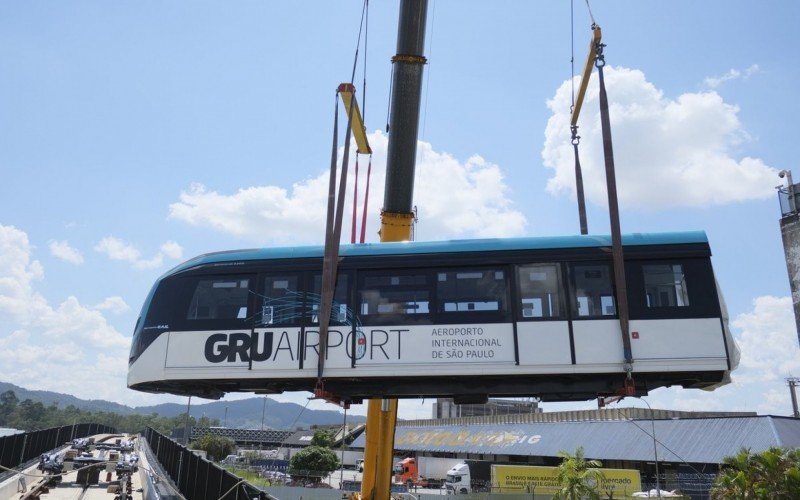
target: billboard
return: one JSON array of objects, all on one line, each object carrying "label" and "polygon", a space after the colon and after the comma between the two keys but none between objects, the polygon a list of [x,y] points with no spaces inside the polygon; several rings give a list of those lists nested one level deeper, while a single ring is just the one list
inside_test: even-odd
[{"label": "billboard", "polygon": [[[503,465],[492,465],[492,480],[493,492],[500,493],[521,493],[554,494],[558,492],[561,486],[557,478],[558,467]],[[601,494],[611,492],[618,494],[630,494],[641,490],[641,478],[638,470],[599,468],[602,478],[596,490]]]}]

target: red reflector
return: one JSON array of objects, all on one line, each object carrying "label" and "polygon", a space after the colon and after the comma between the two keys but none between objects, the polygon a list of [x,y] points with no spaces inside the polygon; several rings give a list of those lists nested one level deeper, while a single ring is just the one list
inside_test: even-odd
[{"label": "red reflector", "polygon": [[639,332],[637,331],[635,331],[631,333],[633,339],[639,339]]}]

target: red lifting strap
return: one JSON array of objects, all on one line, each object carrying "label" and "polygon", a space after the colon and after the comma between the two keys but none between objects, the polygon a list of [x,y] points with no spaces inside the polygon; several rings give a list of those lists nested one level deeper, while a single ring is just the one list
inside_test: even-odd
[{"label": "red lifting strap", "polygon": [[[355,169],[355,179],[354,184],[353,205],[352,215],[351,234],[351,239],[350,243],[355,245],[356,241],[356,235],[357,213],[358,189],[358,175],[359,169],[358,158],[358,154],[356,154]],[[363,244],[363,235],[361,241]]]}]

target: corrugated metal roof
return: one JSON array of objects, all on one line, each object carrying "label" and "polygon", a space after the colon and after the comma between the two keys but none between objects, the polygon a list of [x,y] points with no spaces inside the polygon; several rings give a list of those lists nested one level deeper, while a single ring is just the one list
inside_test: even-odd
[{"label": "corrugated metal roof", "polygon": [[[650,461],[654,459],[652,433],[653,420],[628,420],[620,421],[569,422],[512,424],[483,424],[434,427],[397,427],[394,449],[401,451],[493,454],[556,457],[561,450],[572,451],[583,446],[586,457],[607,460]],[[654,420],[660,462],[719,463],[724,457],[733,455],[743,448],[758,452],[773,446],[800,447],[800,420],[781,417],[748,417]],[[353,442],[352,447],[364,447],[365,435]]]},{"label": "corrugated metal roof", "polygon": [[297,431],[283,441],[282,445],[287,446],[309,446],[314,435],[315,431],[313,430],[300,430],[302,431]]}]

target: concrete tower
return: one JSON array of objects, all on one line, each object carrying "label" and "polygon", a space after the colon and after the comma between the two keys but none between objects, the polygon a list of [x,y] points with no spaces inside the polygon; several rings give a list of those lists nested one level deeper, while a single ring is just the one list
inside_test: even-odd
[{"label": "concrete tower", "polygon": [[793,183],[791,172],[783,170],[778,174],[782,178],[786,178],[787,186],[778,186],[778,192],[782,215],[780,222],[781,231],[789,280],[791,288],[796,328],[800,340],[800,213],[798,209],[800,202],[798,198],[800,191],[800,185]]}]

